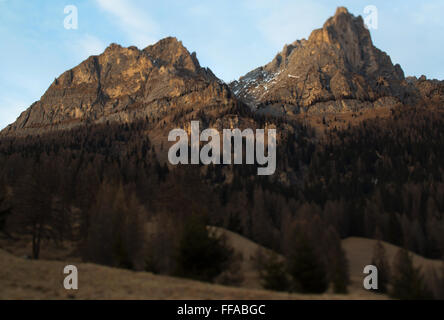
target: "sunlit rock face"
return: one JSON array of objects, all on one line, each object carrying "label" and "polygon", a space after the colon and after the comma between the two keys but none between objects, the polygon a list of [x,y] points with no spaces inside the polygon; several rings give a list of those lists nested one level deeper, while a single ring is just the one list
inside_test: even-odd
[{"label": "sunlit rock face", "polygon": [[344,8],[338,8],[334,16],[328,19],[321,29],[314,30],[308,40],[298,40],[284,47],[282,51],[268,64],[252,71],[230,85],[236,95],[255,109],[278,114],[309,112],[333,112],[355,110],[365,107],[373,107],[378,104],[391,105],[399,103],[407,103],[415,97],[415,89],[405,81],[403,71],[399,65],[393,65],[389,56],[384,52],[378,49],[373,45],[369,31],[365,27],[362,17],[355,17]]},{"label": "sunlit rock face", "polygon": [[84,123],[98,123],[110,121],[130,122],[137,119],[158,120],[169,113],[174,113],[174,108],[202,108],[218,104],[222,106],[233,102],[229,88],[208,69],[200,67],[195,53],[190,54],[179,40],[169,37],[141,50],[135,47],[125,48],[113,43],[100,55],[90,57],[74,68],[65,72],[55,80],[41,98],[19,116],[18,120],[3,130],[2,135],[30,134],[41,133],[50,130],[66,129]]}]

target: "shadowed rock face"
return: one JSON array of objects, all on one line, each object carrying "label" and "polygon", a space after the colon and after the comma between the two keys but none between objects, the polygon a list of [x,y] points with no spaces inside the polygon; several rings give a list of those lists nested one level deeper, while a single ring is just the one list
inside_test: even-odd
[{"label": "shadowed rock face", "polygon": [[125,48],[112,43],[100,56],[92,56],[73,69],[67,71],[55,80],[41,98],[19,116],[18,120],[3,130],[2,135],[42,133],[50,129],[66,129],[82,123],[113,121],[128,122],[138,119],[158,120],[178,106],[182,108],[189,106],[199,108],[218,104],[223,106],[232,100],[229,88],[224,84],[208,69],[201,68],[195,54],[190,54],[180,41],[173,38],[166,38],[142,50],[133,47]]},{"label": "shadowed rock face", "polygon": [[354,17],[344,8],[338,8],[334,16],[328,19],[322,28],[313,31],[308,40],[301,40],[285,46],[281,52],[268,64],[252,71],[230,85],[236,95],[254,108],[280,114],[306,112],[343,111],[381,104],[393,105],[399,102],[406,103],[415,93],[415,89],[405,81],[403,71],[399,65],[393,65],[389,56],[373,46],[369,31],[365,28],[362,17]]}]

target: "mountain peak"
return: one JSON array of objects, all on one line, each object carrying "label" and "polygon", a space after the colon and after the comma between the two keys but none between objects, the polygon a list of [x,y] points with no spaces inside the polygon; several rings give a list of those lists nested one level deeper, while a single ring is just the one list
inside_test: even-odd
[{"label": "mountain peak", "polygon": [[389,56],[375,47],[372,42],[370,33],[365,26],[361,16],[356,17],[343,7],[339,7],[333,16],[328,19],[321,28],[313,31],[308,40],[297,41],[285,46],[282,52],[278,53],[272,62],[249,73],[232,84],[233,91],[245,102],[255,108],[263,108],[275,114],[280,114],[321,111],[337,111],[356,110],[363,106],[370,106],[389,100],[391,105],[402,102],[409,95],[407,85],[403,82],[404,75],[399,65],[394,66]]},{"label": "mountain peak", "polygon": [[346,14],[350,15],[350,14],[347,8],[342,6],[338,7],[337,8],[334,16],[338,16],[342,14]]},{"label": "mountain peak", "polygon": [[345,7],[338,7],[334,16],[330,17],[324,24],[322,28],[314,30],[311,34],[309,40],[320,43],[325,42],[329,44],[334,44],[343,48],[346,50],[354,50],[357,48],[348,48],[349,43],[350,44],[366,45],[364,46],[372,45],[371,37],[369,31],[365,27],[364,22],[361,16],[356,17],[350,13]]},{"label": "mountain peak", "polygon": [[111,43],[105,50],[105,52],[108,51],[112,51],[119,50],[123,48],[120,44],[115,43]]},{"label": "mountain peak", "polygon": [[158,60],[164,62],[171,64],[178,68],[186,69],[190,71],[195,72],[201,68],[195,53],[192,54],[186,49],[181,41],[174,37],[168,37],[163,39],[162,39],[155,44],[149,46],[143,49],[144,52]]},{"label": "mountain peak", "polygon": [[179,40],[170,36],[141,50],[133,46],[127,48],[115,43],[110,44],[102,54],[90,57],[75,67],[65,72],[54,81],[41,98],[19,116],[15,122],[1,132],[5,135],[40,133],[55,129],[67,129],[83,123],[111,121],[128,122],[138,119],[160,119],[168,114],[175,107],[183,109],[191,105],[196,108],[211,105],[228,103],[230,89],[220,81],[209,69],[201,68],[195,53],[190,53]]}]

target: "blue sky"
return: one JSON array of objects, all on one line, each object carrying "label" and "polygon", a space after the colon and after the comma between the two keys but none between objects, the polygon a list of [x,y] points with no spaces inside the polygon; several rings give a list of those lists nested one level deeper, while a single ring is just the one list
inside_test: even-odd
[{"label": "blue sky", "polygon": [[[100,54],[112,41],[126,46],[133,45],[143,48],[166,36],[177,36],[191,52],[195,50],[202,66],[211,68],[215,74],[227,82],[237,78],[254,68],[269,62],[284,45],[298,39],[307,38],[313,29],[321,27],[325,20],[334,13],[337,6],[346,6],[352,14],[365,16],[364,7],[374,5],[378,10],[378,28],[370,30],[375,45],[389,54],[394,63],[400,63],[406,75],[425,75],[430,78],[444,79],[444,20],[441,16],[444,11],[444,0],[419,1],[405,0],[383,1],[376,0],[370,1],[351,0],[347,1],[285,0],[226,0],[222,1],[168,0],[163,1],[131,0],[70,0],[66,1],[40,0],[0,0],[0,129],[10,123],[33,102],[38,100],[53,80],[63,72],[75,66],[92,54]],[[75,5],[78,10],[78,29],[64,29],[64,8],[68,5]]]}]

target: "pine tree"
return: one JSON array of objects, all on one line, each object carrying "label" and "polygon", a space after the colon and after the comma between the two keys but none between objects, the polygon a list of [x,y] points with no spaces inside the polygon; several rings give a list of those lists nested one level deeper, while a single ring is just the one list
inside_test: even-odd
[{"label": "pine tree", "polygon": [[256,256],[257,267],[259,270],[259,274],[263,288],[268,290],[279,291],[288,291],[291,287],[290,278],[287,271],[286,263],[275,253],[264,253],[259,250]]},{"label": "pine tree", "polygon": [[232,248],[227,245],[225,239],[210,233],[207,228],[202,218],[196,216],[192,216],[186,221],[181,239],[178,248],[176,262],[177,266],[176,273],[177,276],[189,278],[204,281],[211,281],[225,270],[228,266],[230,259],[233,254]]},{"label": "pine tree", "polygon": [[326,262],[328,266],[329,281],[330,281],[333,287],[333,292],[343,294],[347,293],[347,287],[350,281],[349,276],[349,268],[347,259],[346,254],[341,245],[341,241],[336,231],[331,227],[328,230],[325,240],[324,240],[327,244],[325,249],[325,254],[328,260]]},{"label": "pine tree", "polygon": [[393,267],[392,280],[392,289],[391,296],[394,298],[404,300],[417,300],[430,298],[430,294],[427,289],[420,268],[415,268],[413,264],[412,258],[406,249],[400,249],[396,255]]},{"label": "pine tree", "polygon": [[441,266],[437,268],[432,266],[431,266],[426,270],[427,274],[426,278],[430,281],[430,288],[433,295],[433,298],[437,300],[444,300],[444,261],[442,261]]},{"label": "pine tree", "polygon": [[381,241],[378,240],[375,245],[373,253],[372,264],[377,267],[378,273],[378,289],[374,291],[381,293],[388,293],[388,287],[390,279],[390,267],[389,263],[387,259],[386,252],[385,248]]},{"label": "pine tree", "polygon": [[349,274],[348,263],[345,252],[340,247],[336,254],[334,263],[333,264],[333,271],[332,278],[333,290],[335,293],[346,294],[348,291],[347,287],[350,281],[349,278]]},{"label": "pine tree", "polygon": [[291,255],[289,259],[289,272],[293,279],[293,287],[297,292],[306,293],[322,293],[326,291],[328,287],[328,283],[325,268],[322,262],[317,255],[313,247],[304,235],[298,235]]},{"label": "pine tree", "polygon": [[11,211],[11,208],[6,199],[6,192],[3,190],[5,186],[1,186],[0,195],[0,232],[7,234],[5,230],[6,222],[6,218],[10,215]]}]

